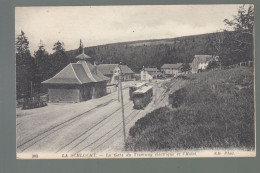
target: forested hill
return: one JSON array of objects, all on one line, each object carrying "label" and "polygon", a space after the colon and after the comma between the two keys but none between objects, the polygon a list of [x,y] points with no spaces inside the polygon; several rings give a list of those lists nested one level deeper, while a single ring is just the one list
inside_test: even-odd
[{"label": "forested hill", "polygon": [[[216,33],[211,33],[209,34],[198,35],[179,37],[177,38],[165,39],[147,40],[126,42],[109,44],[85,48],[84,52],[90,56],[93,57],[96,63],[117,63],[122,62],[122,64],[126,64],[132,69],[138,73],[143,66],[148,67],[156,67],[160,68],[163,64],[168,63],[175,63],[192,62],[195,54],[214,54],[214,49],[212,45],[212,40],[214,40],[216,36]],[[68,56],[72,59],[80,52],[77,50],[72,50],[66,52]]]}]

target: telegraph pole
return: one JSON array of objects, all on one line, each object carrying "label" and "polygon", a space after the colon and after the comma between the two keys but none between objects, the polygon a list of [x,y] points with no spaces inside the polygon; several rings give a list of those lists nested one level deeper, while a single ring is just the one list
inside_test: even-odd
[{"label": "telegraph pole", "polygon": [[154,87],[155,85],[154,90],[155,91],[154,95],[155,97],[154,102],[155,106],[157,102],[157,94],[156,96],[157,92],[157,68],[156,71],[156,81]]},{"label": "telegraph pole", "polygon": [[[118,86],[117,84],[118,88],[117,86],[118,94],[118,102],[120,102],[120,92],[119,88],[120,84],[119,77],[120,79],[120,74],[118,74]],[[119,66],[118,65],[118,67],[119,67]]]},{"label": "telegraph pole", "polygon": [[121,102],[122,112],[123,126],[123,132],[124,138],[124,142],[126,142],[126,136],[125,123],[124,108],[123,98],[122,83],[122,72],[120,64],[121,66],[121,64],[120,62],[119,68],[120,72],[119,75],[119,79],[120,83],[119,81],[120,85],[121,97]]}]

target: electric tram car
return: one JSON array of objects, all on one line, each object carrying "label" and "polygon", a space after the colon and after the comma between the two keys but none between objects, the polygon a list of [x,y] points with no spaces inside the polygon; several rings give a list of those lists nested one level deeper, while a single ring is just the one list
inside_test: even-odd
[{"label": "electric tram car", "polygon": [[144,83],[139,83],[135,84],[129,87],[129,92],[130,100],[133,100],[133,92],[141,88],[147,84]]},{"label": "electric tram car", "polygon": [[143,87],[133,92],[133,97],[134,109],[142,109],[146,107],[151,101],[153,96],[153,87],[151,86],[143,86]]}]

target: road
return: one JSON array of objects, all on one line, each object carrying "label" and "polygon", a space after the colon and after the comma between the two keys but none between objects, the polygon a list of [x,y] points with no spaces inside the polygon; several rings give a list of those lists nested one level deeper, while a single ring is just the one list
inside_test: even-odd
[{"label": "road", "polygon": [[[122,116],[121,104],[117,99],[117,91],[101,98],[73,104],[52,104],[44,108],[38,108],[36,112],[34,109],[30,115],[29,111],[17,117],[17,153],[32,153],[36,152],[53,153],[70,153],[93,152],[110,152],[115,151],[119,152],[124,150]],[[128,88],[123,89],[126,132],[127,136],[130,129],[136,121],[150,112],[155,109],[168,104],[168,94],[166,94],[166,87],[163,87],[163,81],[158,82],[152,82],[148,85],[154,86],[154,96],[152,101],[148,104],[144,110],[137,110],[133,109],[133,102],[129,100],[129,92]],[[177,80],[176,86],[181,86]]]}]

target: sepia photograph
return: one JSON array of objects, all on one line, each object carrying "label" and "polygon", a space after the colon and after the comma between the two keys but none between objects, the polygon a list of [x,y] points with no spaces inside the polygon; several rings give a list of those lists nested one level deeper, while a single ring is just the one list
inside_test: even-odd
[{"label": "sepia photograph", "polygon": [[164,158],[237,157],[256,157],[255,74],[255,41],[254,4],[217,4],[215,5],[151,5],[105,6],[47,6],[15,7],[15,33],[16,83],[16,149],[17,159],[79,159]]}]

